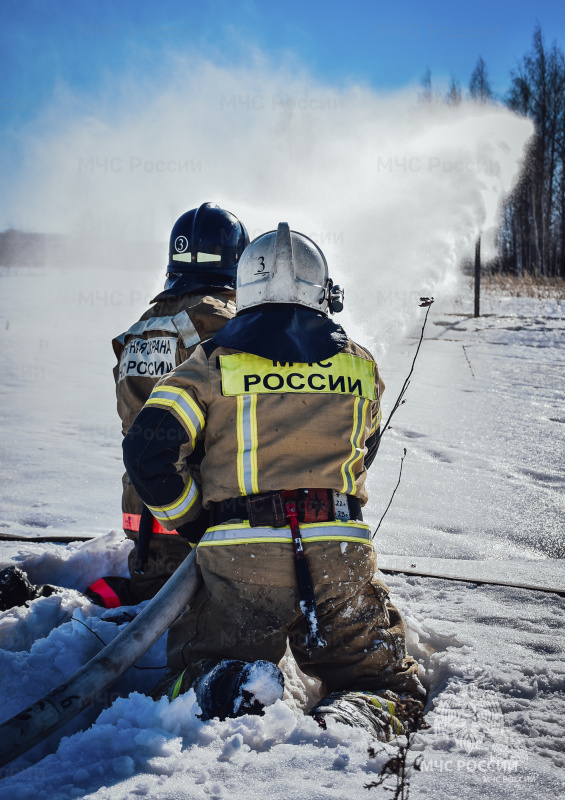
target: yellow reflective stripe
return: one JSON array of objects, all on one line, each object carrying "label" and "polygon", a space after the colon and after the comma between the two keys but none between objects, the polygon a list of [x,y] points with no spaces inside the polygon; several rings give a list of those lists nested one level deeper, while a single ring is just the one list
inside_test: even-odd
[{"label": "yellow reflective stripe", "polygon": [[190,434],[192,447],[194,447],[197,438],[205,426],[205,419],[198,405],[186,391],[177,387],[164,385],[155,387],[146,403],[147,406],[152,406],[165,408],[176,412],[184,424],[185,427]]},{"label": "yellow reflective stripe", "polygon": [[312,364],[274,361],[249,354],[240,353],[220,356],[222,383],[222,395],[227,396],[238,396],[251,394],[304,393],[315,394],[326,393],[364,397],[373,401],[377,400],[375,385],[375,364],[372,360],[346,353],[339,353],[325,361]]},{"label": "yellow reflective stripe", "polygon": [[[334,528],[359,529],[370,533],[371,529],[366,523],[362,522],[352,521],[333,520],[331,521],[312,523],[300,523],[300,527],[301,531],[315,530],[317,529],[330,527]],[[209,527],[205,533],[226,530],[237,530],[252,529],[249,520],[238,523],[225,523],[215,526]],[[261,526],[252,530],[258,530],[262,527],[273,530],[267,526]],[[290,527],[285,525],[285,528],[274,529],[276,530],[282,530]]]},{"label": "yellow reflective stripe", "polygon": [[[205,546],[217,546],[264,543],[273,543],[292,544],[292,539],[289,535],[288,537],[265,537],[243,538],[220,540],[212,540],[210,541],[203,539],[198,543],[198,547]],[[302,540],[305,547],[308,543],[315,542],[332,541],[360,543],[372,547],[372,544],[366,539],[358,537],[348,537],[346,538],[338,536],[321,536],[317,537],[311,537]]]},{"label": "yellow reflective stripe", "polygon": [[353,537],[347,536],[345,540],[343,536],[334,535],[328,535],[326,536],[310,536],[306,538],[303,538],[303,543],[325,541],[355,542],[365,544],[372,546],[371,542],[366,538],[357,537]]},{"label": "yellow reflective stripe", "polygon": [[193,506],[199,495],[199,490],[197,485],[190,476],[186,486],[182,494],[178,499],[168,506],[160,507],[147,506],[153,515],[160,521],[166,521],[178,519],[182,516]]},{"label": "yellow reflective stripe", "polygon": [[382,420],[382,410],[379,406],[379,410],[377,416],[374,421],[371,428],[370,432],[370,436],[372,436],[375,432],[380,424]]},{"label": "yellow reflective stripe", "polygon": [[362,398],[356,398],[354,403],[352,432],[350,437],[351,447],[351,454],[347,460],[342,464],[341,471],[343,482],[341,492],[345,494],[355,495],[357,487],[355,481],[355,477],[353,469],[354,465],[363,455],[363,451],[360,446],[364,431],[365,416],[370,400],[364,399],[361,405]]},{"label": "yellow reflective stripe", "polygon": [[219,540],[207,541],[203,539],[198,543],[198,547],[234,545],[245,544],[268,543],[275,543],[292,544],[292,538],[290,537],[285,538],[279,537],[260,537],[258,538],[248,538],[250,539],[241,538],[225,540]]},{"label": "yellow reflective stripe", "polygon": [[[258,527],[253,529],[247,521],[242,523],[226,524],[208,528],[198,546],[210,546],[236,544],[273,543],[291,544],[292,540],[289,525],[282,528]],[[372,546],[371,539],[371,529],[364,523],[335,522],[331,521],[324,523],[312,523],[301,525],[302,538],[305,546],[310,542],[332,541],[341,542],[354,542]]]},{"label": "yellow reflective stripe", "polygon": [[245,495],[245,489],[243,475],[243,454],[244,448],[243,425],[243,396],[237,396],[236,428],[238,449],[237,454],[237,470],[238,486],[240,494]]},{"label": "yellow reflective stripe", "polygon": [[258,442],[257,419],[256,406],[257,408],[257,397],[255,394],[251,399],[251,409],[250,413],[251,417],[251,431],[252,447],[250,456],[251,466],[251,482],[252,494],[259,494],[258,481],[258,473],[257,456]]},{"label": "yellow reflective stripe", "polygon": [[196,427],[203,429],[205,425],[205,418],[200,408],[197,403],[185,389],[168,385],[158,385],[152,391],[151,398],[163,397],[166,398],[176,399],[182,410],[187,413],[192,417],[193,414],[196,419],[194,423]]},{"label": "yellow reflective stripe", "polygon": [[248,529],[251,527],[248,521],[246,522],[237,523],[229,524],[231,523],[226,523],[208,528],[206,532],[212,532],[225,530],[240,529]]},{"label": "yellow reflective stripe", "polygon": [[146,403],[147,406],[153,406],[165,408],[176,411],[181,418],[184,424],[184,426],[189,432],[191,440],[191,446],[194,448],[197,436],[197,432],[190,418],[184,413],[179,404],[171,400],[149,398]]},{"label": "yellow reflective stripe", "polygon": [[259,493],[258,484],[257,451],[258,444],[257,423],[257,395],[248,395],[237,396],[237,440],[238,444],[237,465],[238,486],[241,495],[245,496]]}]

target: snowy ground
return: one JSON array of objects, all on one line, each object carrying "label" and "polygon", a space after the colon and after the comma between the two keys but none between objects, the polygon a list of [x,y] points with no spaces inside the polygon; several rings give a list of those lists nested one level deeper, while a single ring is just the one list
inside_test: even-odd
[{"label": "snowy ground", "polygon": [[[47,532],[98,534],[95,541],[69,545],[0,542],[0,565],[19,563],[35,582],[52,581],[66,588],[62,593],[0,616],[0,692],[5,720],[59,684],[101,648],[85,623],[107,642],[118,630],[79,594],[99,574],[124,572],[127,549],[119,530],[121,451],[113,397],[111,337],[137,319],[152,291],[153,276],[138,274],[135,292],[126,287],[124,276],[102,271],[88,275],[52,270],[5,270],[0,276],[1,394],[0,530],[32,536]],[[499,561],[501,573],[534,579],[565,581],[565,528],[563,460],[565,434],[564,371],[565,305],[554,301],[494,297],[483,301],[484,318],[470,318],[470,298],[462,296],[434,306],[406,403],[398,412],[369,478],[371,502],[366,518],[376,526],[396,483],[402,450],[407,448],[401,485],[375,540],[382,567],[404,556],[466,560],[491,578]],[[562,722],[565,715],[565,599],[556,595],[505,587],[484,586],[400,575],[386,575],[393,598],[407,619],[410,652],[418,658],[429,691],[428,729],[417,736],[413,750],[423,755],[422,771],[412,773],[412,798],[562,797],[565,791]],[[370,758],[365,734],[343,727],[323,733],[312,720],[296,714],[316,687],[303,685],[289,664],[287,697],[258,718],[202,723],[196,718],[192,695],[157,704],[144,695],[161,670],[130,670],[110,694],[68,726],[57,750],[58,735],[2,770],[1,800],[88,798],[115,800],[138,797],[181,800],[196,798],[355,798],[366,794],[365,784],[375,779],[385,757]],[[395,398],[411,363],[419,332],[417,325],[400,344],[388,350],[380,365],[386,384],[385,415]],[[163,638],[141,660],[138,666],[159,667],[165,663]],[[371,790],[366,796],[384,797],[383,788]]]}]

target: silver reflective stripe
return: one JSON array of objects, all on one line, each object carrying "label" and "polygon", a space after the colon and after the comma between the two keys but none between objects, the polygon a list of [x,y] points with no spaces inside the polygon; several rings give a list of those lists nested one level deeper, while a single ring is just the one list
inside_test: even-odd
[{"label": "silver reflective stripe", "polygon": [[125,332],[116,337],[116,340],[124,345],[125,337],[129,335],[141,335],[146,332],[156,330],[165,331],[177,334],[179,331],[171,317],[155,317],[137,322]]},{"label": "silver reflective stripe", "polygon": [[[288,525],[281,528],[259,527],[252,528],[248,525],[243,524],[238,527],[232,526],[219,526],[208,530],[202,538],[201,542],[215,543],[235,541],[282,541],[291,543],[292,539]],[[348,539],[359,539],[370,542],[372,537],[370,529],[364,523],[345,523],[339,524],[331,523],[327,524],[316,523],[299,526],[303,541],[311,539],[320,539],[344,541]]]},{"label": "silver reflective stripe", "polygon": [[187,312],[183,310],[174,316],[172,320],[180,336],[182,337],[185,348],[188,348],[197,344],[201,341],[201,339],[194,325]]},{"label": "silver reflective stripe", "polygon": [[160,521],[173,521],[181,517],[184,513],[190,509],[197,497],[199,492],[197,484],[190,477],[187,486],[177,504],[173,504],[169,506],[161,507],[156,507],[148,506],[153,515]]},{"label": "silver reflective stripe", "polygon": [[180,392],[183,391],[173,387],[169,388],[166,386],[157,386],[152,391],[150,399],[156,401],[163,399],[169,400],[179,406],[193,424],[196,439],[202,430],[202,425],[199,417],[190,404]]},{"label": "silver reflective stripe", "polygon": [[254,481],[254,462],[253,457],[256,452],[257,443],[254,441],[253,430],[253,426],[256,422],[254,413],[255,409],[256,399],[249,395],[242,395],[242,423],[243,443],[244,445],[242,454],[243,470],[243,478],[246,495],[251,495],[257,493],[257,488]]},{"label": "silver reflective stripe", "polygon": [[270,539],[283,540],[291,543],[292,539],[289,527],[276,529],[270,528],[259,528],[243,527],[238,529],[208,530],[203,536],[201,541],[216,542],[238,540],[243,539],[247,540]]}]

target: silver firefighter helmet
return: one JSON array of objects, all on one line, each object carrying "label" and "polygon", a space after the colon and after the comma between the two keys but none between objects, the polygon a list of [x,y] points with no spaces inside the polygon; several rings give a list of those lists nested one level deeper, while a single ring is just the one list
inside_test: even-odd
[{"label": "silver firefighter helmet", "polygon": [[327,262],[320,248],[308,237],[301,233],[290,230],[288,223],[280,222],[277,230],[264,233],[251,242],[241,256],[237,273],[237,312],[268,303],[297,304],[324,313],[341,311],[343,307],[343,291],[329,278]]}]

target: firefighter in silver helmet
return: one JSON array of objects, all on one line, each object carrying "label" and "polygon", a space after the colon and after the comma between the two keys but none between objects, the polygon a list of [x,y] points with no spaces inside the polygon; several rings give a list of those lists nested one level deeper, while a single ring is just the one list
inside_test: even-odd
[{"label": "firefighter in silver helmet", "polygon": [[[150,308],[127,330],[111,341],[117,361],[114,370],[118,411],[125,436],[158,380],[188,358],[199,343],[211,337],[233,317],[237,268],[241,255],[249,240],[245,226],[230,212],[208,202],[183,214],[175,223],[171,231],[166,283],[163,291],[155,297]],[[125,473],[123,477],[122,511],[124,532],[134,543],[128,559],[130,578],[106,577],[99,579],[87,589],[87,595],[98,604],[110,607],[134,604],[153,597],[191,549],[190,541],[205,529],[208,521],[205,512],[184,529],[180,537],[176,530],[167,530],[144,506]],[[191,469],[197,468],[202,451],[198,449],[191,457]]]},{"label": "firefighter in silver helmet", "polygon": [[[242,256],[237,275],[237,315],[157,385],[124,441],[124,461],[134,487],[160,524],[169,529],[198,518],[203,507],[210,515],[210,524],[197,546],[197,560],[204,583],[189,607],[170,628],[167,647],[171,696],[194,686],[204,719],[260,712],[265,702],[253,692],[255,670],[260,667],[282,697],[282,678],[277,667],[288,643],[301,670],[322,682],[324,698],[311,712],[323,728],[329,718],[365,726],[381,739],[391,738],[411,725],[406,703],[421,707],[417,664],[406,655],[404,624],[383,583],[375,578],[376,561],[369,527],[362,520],[362,507],[368,502],[365,481],[378,441],[384,385],[370,352],[354,342],[329,315],[343,307],[343,292],[332,283],[324,255],[312,240],[284,224],[252,241]],[[189,458],[205,435],[205,451],[197,481],[192,473]]]}]

